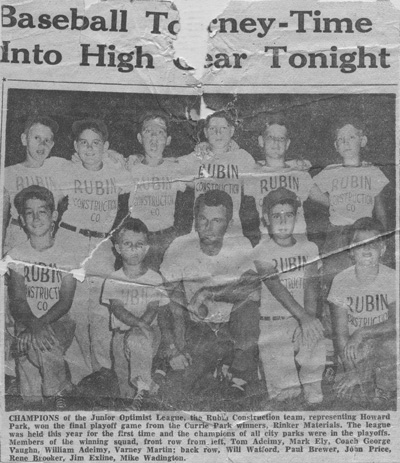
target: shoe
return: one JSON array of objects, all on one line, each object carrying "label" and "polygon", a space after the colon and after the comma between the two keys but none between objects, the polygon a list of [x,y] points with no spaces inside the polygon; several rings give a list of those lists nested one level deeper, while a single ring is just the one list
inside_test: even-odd
[{"label": "shoe", "polygon": [[388,391],[378,388],[376,388],[374,397],[372,400],[372,404],[376,407],[380,409],[385,409],[389,408],[395,404],[396,394],[394,391]]},{"label": "shoe", "polygon": [[234,377],[228,382],[227,387],[225,390],[225,397],[232,400],[238,400],[242,399],[247,396],[246,395],[246,390],[247,382],[239,378]]},{"label": "shoe", "polygon": [[270,400],[275,400],[279,402],[282,402],[287,400],[291,400],[299,396],[301,392],[301,390],[299,386],[293,386],[295,387],[290,387],[280,391],[279,393],[274,396],[270,396]]},{"label": "shoe", "polygon": [[309,405],[313,405],[322,403],[324,397],[322,392],[321,385],[321,381],[316,381],[316,382],[304,384],[303,386],[304,392],[304,396],[306,401]]},{"label": "shoe", "polygon": [[60,411],[65,411],[67,408],[67,402],[66,397],[60,394],[59,394],[54,397],[55,404],[55,410]]},{"label": "shoe", "polygon": [[148,399],[149,395],[149,391],[145,390],[139,390],[136,394],[134,398],[131,403],[127,406],[127,410],[130,411],[139,411],[142,409],[144,402]]}]

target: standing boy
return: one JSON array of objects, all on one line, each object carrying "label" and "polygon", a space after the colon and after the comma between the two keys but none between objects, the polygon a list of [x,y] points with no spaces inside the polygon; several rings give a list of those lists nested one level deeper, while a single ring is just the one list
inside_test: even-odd
[{"label": "standing boy", "polygon": [[60,411],[66,408],[65,396],[73,389],[66,368],[64,355],[73,338],[75,325],[68,313],[72,304],[76,283],[71,273],[73,259],[62,241],[53,237],[53,233],[57,214],[52,193],[44,187],[33,185],[20,191],[15,198],[15,206],[19,213],[21,221],[29,237],[28,241],[11,250],[8,255],[14,260],[10,265],[11,278],[9,292],[11,312],[16,322],[16,336],[18,352],[17,362],[21,394],[25,403],[40,401],[43,396],[55,399],[55,408]]},{"label": "standing boy", "polygon": [[346,249],[347,245],[347,230],[358,218],[375,216],[386,227],[386,213],[383,200],[382,191],[389,181],[378,167],[364,163],[361,158],[361,150],[367,146],[367,140],[364,124],[358,118],[342,118],[335,125],[335,147],[342,159],[342,164],[329,165],[313,178],[319,189],[329,196],[330,223],[327,230],[326,240],[321,252],[323,259],[323,282],[325,297],[328,293],[334,276],[351,265],[351,259]]},{"label": "standing boy", "polygon": [[147,261],[154,270],[158,271],[165,251],[177,234],[174,224],[177,191],[183,191],[187,188],[184,183],[179,181],[178,162],[173,158],[163,158],[165,148],[170,144],[171,140],[169,133],[169,121],[164,114],[156,112],[150,112],[145,114],[142,120],[140,133],[137,134],[138,141],[143,145],[144,155],[140,162],[131,167],[133,186],[130,194],[129,203],[131,216],[142,220],[147,226],[149,230],[149,240],[150,248],[147,257]]},{"label": "standing boy", "polygon": [[78,286],[71,314],[77,324],[75,335],[76,343],[71,348],[68,355],[75,360],[70,371],[76,383],[85,376],[102,368],[111,369],[110,351],[111,347],[111,335],[108,309],[100,303],[101,288],[103,280],[114,271],[115,258],[109,236],[117,216],[119,195],[129,190],[130,180],[129,172],[103,157],[109,145],[107,128],[103,121],[89,119],[75,122],[72,128],[74,139],[74,147],[82,163],[74,164],[65,180],[64,190],[68,197],[68,207],[62,218],[57,236],[70,246],[79,258],[86,273],[86,280]]},{"label": "standing boy", "polygon": [[349,233],[349,244],[354,265],[338,274],[334,279],[328,298],[331,305],[336,346],[345,371],[336,384],[336,390],[339,397],[372,402],[378,406],[387,406],[395,398],[396,382],[396,271],[379,263],[385,251],[385,245],[382,239],[384,228],[380,222],[368,217],[357,220],[351,227]]},{"label": "standing boy", "polygon": [[111,314],[111,327],[113,331],[112,350],[114,361],[114,369],[117,375],[122,399],[131,399],[127,409],[140,410],[152,387],[151,371],[153,358],[157,352],[160,342],[163,317],[159,317],[160,312],[165,310],[169,301],[163,289],[163,281],[160,275],[147,267],[144,260],[149,249],[148,230],[144,223],[138,219],[128,218],[122,224],[116,234],[116,241],[115,248],[122,259],[122,268],[111,274],[105,282],[102,297],[102,302],[110,306]]},{"label": "standing boy", "polygon": [[[298,396],[303,388],[306,401],[312,405],[323,401],[321,382],[325,364],[325,349],[322,326],[316,317],[318,282],[318,272],[317,268],[318,250],[315,244],[305,240],[297,241],[293,234],[295,226],[297,210],[300,204],[294,192],[281,187],[270,192],[263,200],[263,217],[269,228],[271,239],[264,239],[254,248],[255,264],[263,283],[260,310],[260,336],[259,341],[260,357],[263,363],[269,397],[281,401]],[[283,287],[281,292],[276,290],[277,279]],[[296,368],[295,359],[300,365],[299,373]]]}]

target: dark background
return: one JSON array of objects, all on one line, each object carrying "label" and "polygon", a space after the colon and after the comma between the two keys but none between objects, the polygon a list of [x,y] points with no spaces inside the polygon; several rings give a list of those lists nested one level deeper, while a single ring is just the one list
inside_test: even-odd
[{"label": "dark background", "polygon": [[[334,118],[343,115],[356,115],[366,123],[367,146],[363,152],[363,159],[380,167],[391,182],[385,190],[385,198],[389,221],[390,230],[395,230],[395,94],[359,94],[355,95],[333,94],[248,94],[244,95],[226,94],[204,94],[204,101],[211,110],[229,109],[237,122],[235,139],[241,147],[253,155],[256,160],[262,158],[257,139],[263,126],[263,120],[266,114],[281,111],[285,113],[289,124],[292,139],[287,158],[309,159],[313,166],[310,174],[314,175],[327,165],[341,161],[334,148],[334,138],[331,128]],[[126,156],[141,152],[141,146],[136,139],[141,115],[147,110],[160,110],[170,115],[172,143],[166,150],[165,156],[181,156],[191,152],[196,143],[202,139],[202,120],[198,123],[186,117],[192,109],[198,112],[201,98],[194,96],[124,93],[10,89],[8,95],[5,166],[24,161],[24,149],[19,138],[26,119],[34,114],[45,114],[55,119],[60,124],[60,130],[56,137],[52,155],[69,159],[73,151],[71,128],[73,121],[89,117],[101,118],[108,124],[110,147]],[[316,217],[326,216],[326,211],[311,204],[306,204],[306,219],[314,222]],[[320,228],[316,222],[313,227]]]}]

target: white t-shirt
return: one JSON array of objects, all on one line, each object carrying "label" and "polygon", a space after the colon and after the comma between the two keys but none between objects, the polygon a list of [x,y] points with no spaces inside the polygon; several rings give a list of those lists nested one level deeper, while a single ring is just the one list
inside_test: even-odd
[{"label": "white t-shirt", "polygon": [[347,317],[349,332],[350,336],[357,329],[382,323],[388,319],[388,306],[392,303],[396,301],[396,271],[383,265],[379,265],[379,271],[377,276],[373,283],[360,281],[356,276],[355,265],[341,272],[334,278],[330,292],[327,300],[347,311]]},{"label": "white t-shirt", "polygon": [[[303,170],[299,170],[295,167],[289,165],[285,168],[277,169],[261,165],[257,163],[253,171],[244,183],[244,194],[255,198],[256,203],[261,219],[262,217],[262,206],[264,197],[277,188],[282,187],[294,192],[297,196],[301,204],[308,198],[310,191],[314,184],[313,180],[308,172]],[[295,224],[294,234],[306,234],[306,226],[303,207],[302,206],[297,210],[296,226]]]},{"label": "white t-shirt", "polygon": [[389,182],[388,180],[379,168],[374,166],[346,167],[340,164],[338,165],[330,165],[313,178],[314,182],[318,185],[322,192],[329,192],[330,210],[330,220],[332,224],[337,226],[350,225],[360,218],[365,217],[371,217],[374,206],[375,198]]},{"label": "white t-shirt", "polygon": [[[137,317],[141,317],[145,312],[149,303],[158,302],[160,307],[168,304],[169,300],[164,290],[162,277],[157,273],[150,269],[145,274],[134,280],[128,279],[122,268],[115,272],[105,281],[102,296],[102,302],[108,305],[112,299],[117,299],[123,302],[125,309]],[[131,327],[125,324],[111,313],[111,325],[112,329],[129,330]],[[157,318],[154,319],[153,324],[157,324]]]},{"label": "white t-shirt", "polygon": [[30,240],[24,243],[11,250],[8,255],[16,262],[9,263],[9,267],[13,270],[24,276],[26,288],[26,295],[27,301],[32,312],[35,317],[40,318],[59,300],[62,280],[66,273],[78,268],[79,264],[70,248],[64,247],[63,243],[56,240],[52,247],[41,252],[34,249],[31,245]]},{"label": "white t-shirt", "polygon": [[202,158],[197,156],[195,152],[178,159],[183,178],[189,181],[194,179],[195,198],[209,190],[218,189],[225,191],[232,197],[233,203],[233,218],[235,223],[240,224],[239,219],[239,212],[241,200],[242,186],[249,172],[253,171],[255,162],[252,156],[245,150],[238,148],[220,155],[213,155]]},{"label": "white t-shirt", "polygon": [[178,191],[184,191],[186,188],[186,184],[179,180],[179,173],[178,164],[175,160],[165,159],[163,163],[157,166],[152,167],[148,165],[142,164],[135,165],[134,170],[131,174],[132,178],[133,187],[130,193],[129,205],[131,216],[139,219],[143,221],[151,232],[162,230],[173,226],[175,209],[176,195]]},{"label": "white t-shirt", "polygon": [[119,194],[129,191],[132,182],[129,172],[110,161],[105,160],[102,169],[98,171],[91,171],[84,168],[82,164],[74,164],[64,179],[63,186],[64,191],[68,196],[68,208],[61,218],[63,222],[81,229],[86,229],[102,233],[108,233],[111,229],[117,214]]},{"label": "white t-shirt", "polygon": [[[242,274],[250,269],[255,269],[250,257],[252,250],[251,244],[247,238],[238,236],[229,236],[225,235],[222,247],[218,255],[210,256],[203,253],[201,249],[198,234],[193,232],[187,235],[175,239],[165,253],[160,269],[166,280],[172,283],[182,281],[188,303],[197,291],[204,287],[213,287],[233,282],[239,279]],[[216,323],[221,323],[229,321],[230,313],[234,304],[230,303],[210,301],[207,305],[208,315],[205,321]],[[198,321],[194,316],[190,315],[193,320]]]},{"label": "white t-shirt", "polygon": [[71,169],[73,164],[71,162],[59,157],[51,157],[46,159],[41,167],[37,168],[26,167],[21,163],[10,166],[5,168],[4,186],[10,196],[11,208],[11,217],[18,220],[18,213],[14,205],[14,200],[17,193],[28,186],[35,185],[43,186],[51,191],[55,198],[56,205],[64,195],[61,189],[61,184],[62,178],[66,176]]},{"label": "white t-shirt", "polygon": [[[274,267],[276,274],[279,274],[279,279],[299,304],[304,308],[304,276],[306,267],[309,263],[316,262],[319,258],[318,249],[315,243],[305,240],[297,241],[293,246],[287,247],[280,246],[272,239],[267,238],[262,240],[253,250],[254,260],[268,263]],[[261,316],[283,316],[287,317],[291,315],[289,311],[274,297],[263,282],[261,293],[261,301],[260,312]]]}]

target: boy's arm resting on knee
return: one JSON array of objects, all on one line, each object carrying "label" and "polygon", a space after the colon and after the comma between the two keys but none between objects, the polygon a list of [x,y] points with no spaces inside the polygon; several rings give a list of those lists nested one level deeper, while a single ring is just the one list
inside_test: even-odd
[{"label": "boy's arm resting on knee", "polygon": [[375,218],[379,220],[382,224],[384,227],[386,231],[387,229],[387,218],[385,206],[382,192],[375,197],[374,204],[374,209],[373,211]]},{"label": "boy's arm resting on knee", "polygon": [[318,267],[317,262],[310,262],[306,264],[304,271],[304,307],[308,314],[312,316],[316,316],[317,310],[317,305],[319,289],[319,282]]},{"label": "boy's arm resting on knee", "polygon": [[31,310],[26,298],[26,287],[24,277],[17,272],[10,269],[9,301],[11,313],[15,320],[15,321],[20,323],[27,327],[31,325],[34,319],[36,319]]},{"label": "boy's arm resting on knee", "polygon": [[322,205],[326,207],[330,207],[329,194],[327,193],[323,193],[317,184],[314,184],[310,190],[309,195],[309,199]]},{"label": "boy's arm resting on knee", "polygon": [[330,308],[331,316],[333,327],[333,338],[335,349],[339,355],[344,365],[346,372],[355,368],[352,362],[350,362],[345,354],[345,348],[350,337],[348,328],[347,315],[347,310],[335,304],[330,303]]},{"label": "boy's arm resting on knee", "polygon": [[175,344],[179,351],[183,352],[186,346],[185,337],[185,311],[187,310],[185,296],[185,292],[182,280],[177,282],[171,283],[170,282],[166,284],[166,288],[168,292],[170,301],[170,308],[172,315],[173,326],[173,330],[175,335]]}]

